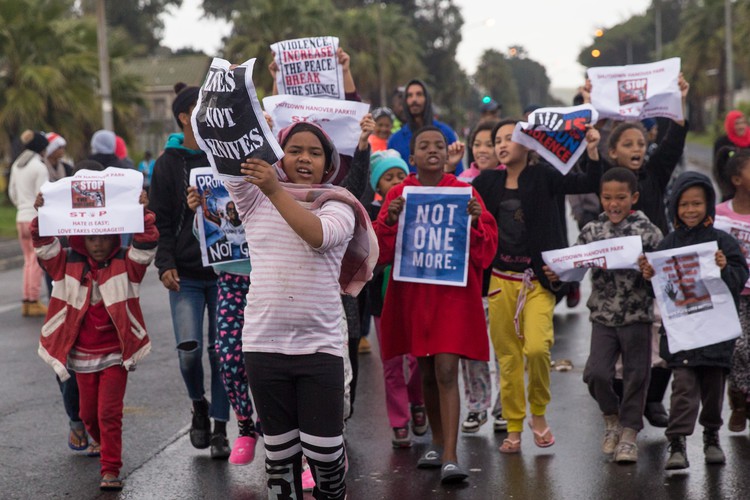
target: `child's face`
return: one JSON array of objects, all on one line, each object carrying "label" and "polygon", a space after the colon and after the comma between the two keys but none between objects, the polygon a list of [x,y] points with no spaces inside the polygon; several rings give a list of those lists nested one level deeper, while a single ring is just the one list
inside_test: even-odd
[{"label": "child's face", "polygon": [[609,181],[602,184],[600,198],[603,209],[612,224],[616,225],[623,221],[629,214],[633,206],[637,201],[639,196],[639,192],[632,193],[627,182],[613,181]]},{"label": "child's face", "polygon": [[284,156],[282,162],[283,169],[291,182],[297,184],[319,184],[322,180],[324,174],[326,161],[324,149],[320,141],[316,135],[308,131],[304,131],[296,133],[289,138],[284,147]]},{"label": "child's face", "polygon": [[705,219],[707,211],[706,202],[706,195],[704,189],[699,186],[694,186],[685,190],[681,195],[678,202],[677,213],[679,219],[689,228],[695,227]]},{"label": "child's face", "polygon": [[447,159],[447,145],[444,137],[441,132],[434,130],[428,130],[420,134],[416,139],[414,151],[410,158],[410,162],[415,165],[418,171],[423,172],[442,172]]},{"label": "child's face", "polygon": [[375,122],[375,128],[374,132],[376,136],[382,139],[387,139],[390,137],[393,124],[392,120],[387,116],[380,116]]},{"label": "child's face", "polygon": [[93,260],[100,263],[105,261],[112,251],[114,246],[115,239],[110,235],[92,235],[90,236],[85,236],[84,241],[86,250]]},{"label": "child's face", "polygon": [[731,177],[731,181],[733,185],[737,191],[741,191],[750,192],[750,161],[746,161],[743,165],[739,172],[739,175],[735,175]]},{"label": "child's face", "polygon": [[379,179],[377,185],[377,191],[381,196],[385,197],[390,189],[404,181],[406,174],[401,168],[394,167],[387,170]]},{"label": "child's face", "polygon": [[473,156],[479,170],[484,170],[497,167],[498,161],[492,143],[491,134],[491,130],[483,130],[475,134],[474,140],[471,146]]},{"label": "child's face", "polygon": [[639,170],[643,164],[647,147],[646,140],[642,132],[636,128],[631,128],[624,131],[621,135],[614,149],[609,150],[610,158],[615,162],[616,166],[624,167],[633,170]]},{"label": "child's face", "polygon": [[501,127],[497,132],[495,138],[495,149],[496,156],[500,163],[510,167],[517,166],[522,166],[526,164],[528,159],[528,149],[511,140],[515,125],[509,124]]}]

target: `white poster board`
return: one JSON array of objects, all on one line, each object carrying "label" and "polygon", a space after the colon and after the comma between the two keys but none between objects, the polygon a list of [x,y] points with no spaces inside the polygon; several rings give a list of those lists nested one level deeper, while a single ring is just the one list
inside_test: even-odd
[{"label": "white poster board", "polygon": [[339,38],[331,36],[323,36],[294,39],[274,43],[270,47],[274,54],[277,67],[276,81],[279,94],[287,94],[306,97],[323,97],[343,100],[345,96],[342,67],[338,63],[337,51],[339,46]]},{"label": "white poster board", "polygon": [[589,268],[594,268],[614,270],[639,270],[638,259],[643,251],[641,236],[627,236],[596,241],[583,245],[577,245],[561,249],[542,252],[542,257],[546,265],[563,281],[581,281]]},{"label": "white poster board", "polygon": [[142,233],[144,229],[144,209],[139,200],[143,187],[143,174],[135,170],[108,166],[104,171],[81,170],[71,177],[66,177],[54,182],[46,182],[40,190],[44,198],[44,205],[39,208],[39,231],[41,236],[55,236]]}]

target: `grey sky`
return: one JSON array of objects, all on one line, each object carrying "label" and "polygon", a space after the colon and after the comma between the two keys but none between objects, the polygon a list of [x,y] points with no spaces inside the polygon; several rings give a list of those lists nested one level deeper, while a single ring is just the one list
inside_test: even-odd
[{"label": "grey sky", "polygon": [[[469,73],[473,73],[483,51],[490,48],[502,51],[513,45],[524,46],[531,58],[540,62],[546,67],[554,87],[575,87],[582,82],[584,69],[575,61],[581,48],[591,43],[596,29],[613,25],[646,11],[652,0],[453,0],[461,7],[465,22],[462,34],[463,40],[458,50],[457,60]],[[184,0],[182,9],[171,9],[165,17],[165,31],[164,44],[172,48],[191,46],[213,55],[221,46],[221,38],[229,33],[229,27],[226,23],[211,21],[202,17],[201,0]],[[195,36],[199,25],[202,36],[199,41]]]}]

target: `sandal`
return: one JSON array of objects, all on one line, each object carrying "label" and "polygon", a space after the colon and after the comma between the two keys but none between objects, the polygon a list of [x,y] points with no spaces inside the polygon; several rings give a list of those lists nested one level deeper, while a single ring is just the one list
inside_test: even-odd
[{"label": "sandal", "polygon": [[74,428],[72,422],[71,424],[69,436],[68,443],[69,448],[75,451],[82,451],[87,449],[89,445],[87,432],[83,426],[79,428]]},{"label": "sandal", "polygon": [[[546,448],[550,447],[555,444],[555,440],[554,436],[551,432],[549,425],[541,432],[534,430],[532,426],[531,422],[529,422],[529,427],[532,431],[534,435],[534,442],[536,446],[542,448]],[[546,440],[544,439],[547,435],[548,437]]]},{"label": "sandal", "polygon": [[520,452],[521,448],[521,439],[513,440],[507,438],[504,439],[502,444],[499,448],[499,452],[506,454],[516,454]]},{"label": "sandal", "polygon": [[100,444],[92,440],[89,444],[88,448],[86,450],[86,456],[91,457],[99,457],[101,454],[101,448]]},{"label": "sandal", "polygon": [[121,491],[124,485],[122,480],[112,474],[106,474],[101,478],[100,485],[100,490],[105,491]]}]

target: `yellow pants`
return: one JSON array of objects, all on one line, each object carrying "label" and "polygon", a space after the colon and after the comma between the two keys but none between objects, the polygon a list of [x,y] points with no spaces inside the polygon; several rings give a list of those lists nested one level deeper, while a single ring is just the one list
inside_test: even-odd
[{"label": "yellow pants", "polygon": [[503,418],[508,420],[508,432],[521,432],[526,414],[525,379],[525,366],[528,373],[528,399],[532,415],[544,415],[551,398],[550,389],[550,351],[554,341],[553,325],[554,295],[534,280],[534,290],[528,291],[525,304],[519,316],[521,339],[516,333],[514,323],[517,301],[523,285],[521,280],[522,274],[505,272],[503,278],[493,272],[489,288],[489,313],[490,335],[500,366],[500,381]]}]

